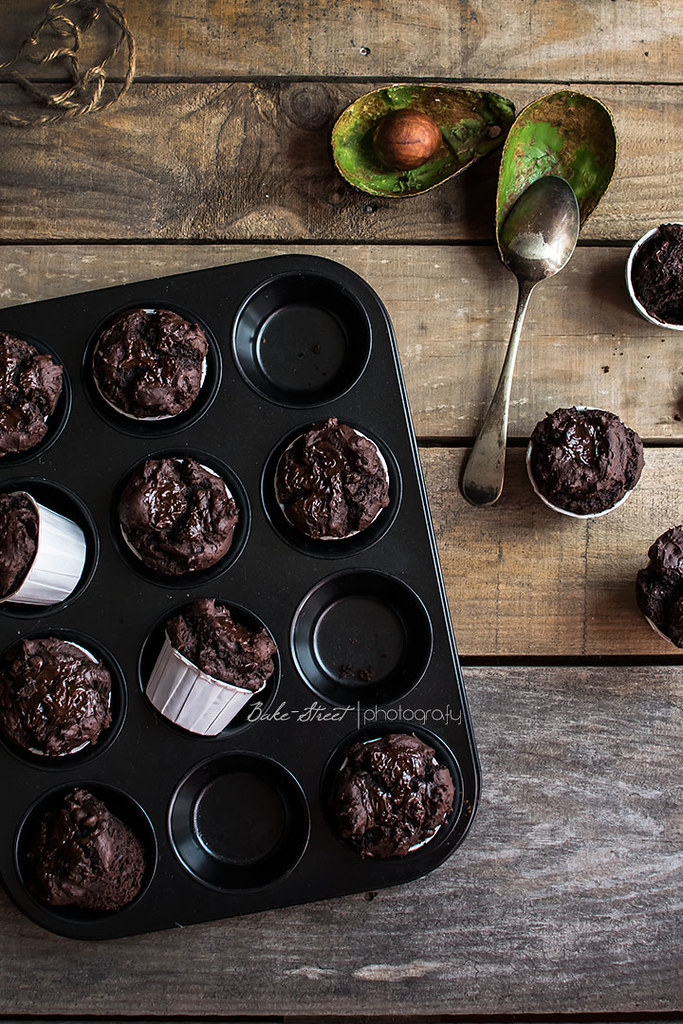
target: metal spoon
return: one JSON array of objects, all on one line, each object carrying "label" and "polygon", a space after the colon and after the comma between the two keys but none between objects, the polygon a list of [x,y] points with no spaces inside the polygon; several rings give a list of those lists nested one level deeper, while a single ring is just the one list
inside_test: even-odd
[{"label": "metal spoon", "polygon": [[497,502],[503,488],[509,404],[513,372],[522,325],[532,290],[540,282],[556,274],[566,265],[576,246],[580,225],[580,219],[577,201],[571,186],[561,177],[545,176],[532,183],[515,202],[501,228],[499,242],[503,263],[517,276],[519,288],[517,305],[509,343],[498,384],[485,419],[469,457],[462,479],[462,492],[469,502],[478,506],[487,506]]}]

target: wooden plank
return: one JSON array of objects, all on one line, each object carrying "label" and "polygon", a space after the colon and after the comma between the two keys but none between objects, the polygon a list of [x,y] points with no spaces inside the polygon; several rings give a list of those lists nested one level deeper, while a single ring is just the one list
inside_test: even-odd
[{"label": "wooden plank", "polygon": [[[516,284],[491,247],[407,246],[164,246],[142,245],[98,246],[7,246],[0,248],[0,306],[286,252],[309,252],[342,262],[368,280],[386,304],[395,327],[416,430],[420,437],[465,439],[474,437],[485,414],[502,362],[515,303]],[[565,271],[536,290],[528,312],[513,385],[510,436],[525,439],[545,412],[577,402],[610,409],[651,442],[683,442],[683,382],[677,333],[658,330],[635,313],[622,280],[627,250],[616,248],[580,248]]]},{"label": "wooden plank", "polygon": [[[489,79],[494,75],[525,79],[678,82],[683,54],[683,13],[676,0],[641,0],[637,3],[596,3],[577,6],[570,0],[530,5],[524,0],[510,0],[503,6],[487,0],[424,0],[419,5],[410,0],[358,0],[352,4],[329,0],[313,3],[289,0],[273,5],[237,0],[169,0],[160,7],[157,0],[140,0],[123,5],[138,44],[140,75],[157,77],[260,77],[266,75],[385,77],[396,79],[452,77]],[[6,52],[10,53],[44,12],[45,0],[5,0],[7,29]]]},{"label": "wooden plank", "polygon": [[504,495],[494,507],[484,510],[472,508],[459,493],[458,485],[466,450],[422,449],[421,456],[460,655],[483,657],[657,656],[670,655],[683,659],[683,652],[657,635],[647,624],[635,603],[635,579],[638,569],[647,565],[647,549],[661,532],[681,522],[680,482],[683,471],[683,450],[675,448],[648,448],[642,479],[626,503],[607,516],[591,520],[579,520],[550,511],[533,493],[526,474],[523,449],[509,451]]},{"label": "wooden plank", "polygon": [[683,997],[682,946],[679,912],[683,868],[678,765],[682,741],[683,666],[618,668],[599,667],[468,668],[466,678],[483,766],[483,799],[469,839],[446,864],[420,881],[390,890],[130,939],[91,944],[61,939],[37,928],[0,896],[0,1012],[10,1014],[158,1016],[361,1014],[434,1014],[559,1013],[657,1013],[677,1011]]},{"label": "wooden plank", "polygon": [[[205,240],[442,241],[492,238],[498,156],[492,155],[461,177],[423,195],[404,200],[371,198],[350,188],[336,172],[328,154],[331,123],[346,104],[370,87],[367,83],[277,82],[261,84],[239,82],[231,84],[138,84],[118,107],[67,125],[25,130],[0,126],[0,239],[128,239]],[[661,220],[683,220],[683,108],[678,87],[602,85],[592,90],[612,108],[620,139],[620,162],[611,187],[583,231],[582,240],[633,240]],[[505,83],[493,86],[521,106],[555,86]],[[21,109],[13,86],[1,86],[0,101]]]}]

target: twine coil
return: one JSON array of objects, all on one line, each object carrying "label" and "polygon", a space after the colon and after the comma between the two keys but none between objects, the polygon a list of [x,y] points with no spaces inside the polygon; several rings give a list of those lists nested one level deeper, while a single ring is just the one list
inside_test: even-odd
[{"label": "twine coil", "polygon": [[[49,7],[44,17],[24,41],[12,59],[0,65],[0,78],[16,83],[30,98],[34,104],[48,110],[29,116],[22,116],[0,106],[0,123],[21,127],[44,125],[107,109],[123,97],[130,87],[135,74],[136,52],[135,42],[124,15],[118,6],[109,0],[56,0]],[[116,41],[101,60],[93,66],[81,69],[78,57],[83,35],[105,14],[118,31]],[[47,90],[38,86],[16,70],[15,66],[21,59],[38,66],[61,61],[66,64],[73,84],[66,88],[59,86]],[[127,68],[123,82],[106,98],[104,92],[109,66],[125,47],[127,54]],[[61,42],[44,55],[38,55],[35,50],[44,34],[51,35]]]}]

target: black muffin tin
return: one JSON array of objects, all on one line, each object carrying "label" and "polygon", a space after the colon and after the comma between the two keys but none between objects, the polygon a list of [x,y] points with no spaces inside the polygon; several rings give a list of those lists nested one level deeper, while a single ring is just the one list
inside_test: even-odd
[{"label": "black muffin tin", "polygon": [[[78,939],[112,938],[379,888],[415,879],[441,863],[462,841],[471,823],[480,793],[477,758],[392,326],[380,299],[361,278],[333,261],[299,255],[263,259],[0,310],[0,330],[15,332],[56,355],[65,367],[66,386],[46,440],[32,452],[0,461],[0,490],[22,489],[82,525],[89,544],[82,583],[68,600],[50,609],[0,604],[0,647],[4,650],[20,637],[53,635],[75,640],[103,659],[113,674],[112,727],[96,746],[57,760],[26,754],[0,741],[3,816],[0,869],[7,891],[24,912],[47,929]],[[217,597],[248,621],[263,621],[277,643],[276,671],[266,689],[216,738],[197,737],[166,721],[144,696],[144,684],[162,640],[164,620],[199,595]],[[363,859],[337,836],[329,818],[326,794],[348,743],[393,731],[413,732],[434,746],[457,783],[454,811],[432,840],[403,858]],[[146,456],[192,454],[224,475],[242,511],[232,549],[215,569],[169,580],[146,571],[122,541],[115,513],[116,497],[131,468]],[[105,914],[45,906],[26,887],[26,847],[42,813],[77,785],[92,790],[136,830],[146,847],[148,869],[143,892],[125,909]],[[100,330],[116,313],[129,307],[170,308],[202,324],[211,342],[207,374],[198,401],[189,413],[172,420],[140,423],[113,412],[95,391],[90,375],[92,349]],[[365,532],[341,541],[313,541],[289,526],[273,496],[274,465],[294,435],[331,415],[375,439],[389,466],[391,503]]]}]

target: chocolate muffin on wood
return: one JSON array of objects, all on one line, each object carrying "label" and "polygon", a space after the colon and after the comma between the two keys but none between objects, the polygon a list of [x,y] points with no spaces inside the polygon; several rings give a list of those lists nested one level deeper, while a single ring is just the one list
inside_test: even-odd
[{"label": "chocolate muffin on wood", "polygon": [[679,648],[683,648],[683,526],[679,525],[670,529],[659,536],[648,550],[649,564],[637,573],[636,590],[637,604],[652,626]]},{"label": "chocolate muffin on wood", "polygon": [[579,515],[595,515],[610,510],[630,492],[639,480],[644,464],[643,445],[640,437],[613,413],[598,409],[572,407],[556,409],[537,424],[530,438],[528,465],[532,481],[539,493],[554,507]]}]

